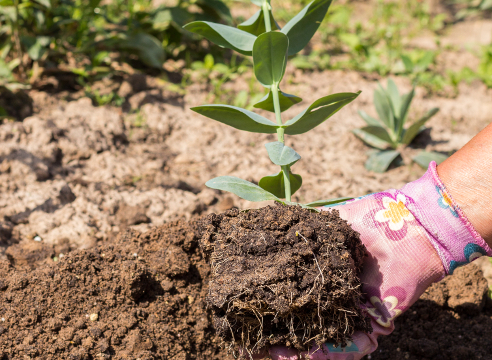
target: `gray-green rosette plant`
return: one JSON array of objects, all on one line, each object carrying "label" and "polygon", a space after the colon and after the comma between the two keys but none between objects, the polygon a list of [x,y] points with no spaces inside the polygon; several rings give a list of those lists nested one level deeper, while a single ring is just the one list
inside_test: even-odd
[{"label": "gray-green rosette plant", "polygon": [[[277,134],[278,141],[265,144],[270,160],[281,168],[277,174],[261,178],[258,185],[233,176],[221,176],[208,181],[206,185],[210,188],[232,192],[242,198],[251,201],[273,200],[287,204],[293,204],[290,197],[303,185],[301,176],[292,172],[291,168],[301,157],[295,150],[285,145],[285,135],[296,135],[306,133],[321,124],[358,96],[360,92],[354,93],[339,93],[330,95],[317,100],[306,109],[293,118],[284,122],[281,113],[303,100],[299,97],[284,93],[279,87],[284,75],[288,57],[301,51],[309,42],[327,13],[332,0],[315,0],[308,5],[281,29],[273,17],[270,0],[250,0],[261,8],[249,19],[236,28],[206,21],[198,21],[187,24],[185,29],[201,35],[220,46],[234,50],[245,56],[252,56],[254,65],[254,73],[258,81],[268,90],[268,94],[253,106],[274,113],[276,122],[274,122],[254,112],[228,105],[204,105],[192,108],[196,112],[237,129],[256,133]],[[337,199],[323,200],[301,205],[307,207],[321,206],[347,200],[347,197]]]},{"label": "gray-green rosette plant", "polygon": [[[426,122],[438,112],[439,108],[434,108],[430,110],[423,116],[409,126],[405,127],[408,117],[410,106],[415,94],[414,88],[407,94],[400,95],[399,91],[395,83],[389,78],[386,90],[380,84],[374,93],[374,104],[380,119],[375,119],[360,109],[359,114],[368,125],[362,128],[353,130],[353,133],[365,143],[373,148],[378,149],[371,152],[364,166],[369,170],[381,173],[385,172],[391,164],[401,153],[401,149],[411,144],[415,137],[424,130]],[[444,154],[433,152],[421,151],[412,159],[418,164],[426,169],[431,161],[435,161],[439,164],[447,158]]]}]

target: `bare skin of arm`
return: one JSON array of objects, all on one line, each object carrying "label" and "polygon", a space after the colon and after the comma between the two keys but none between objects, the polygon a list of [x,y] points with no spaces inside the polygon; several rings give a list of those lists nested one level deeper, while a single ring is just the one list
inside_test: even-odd
[{"label": "bare skin of arm", "polygon": [[475,228],[488,244],[492,247],[492,123],[491,123],[462,148],[437,167],[438,174],[451,195],[466,215]]}]

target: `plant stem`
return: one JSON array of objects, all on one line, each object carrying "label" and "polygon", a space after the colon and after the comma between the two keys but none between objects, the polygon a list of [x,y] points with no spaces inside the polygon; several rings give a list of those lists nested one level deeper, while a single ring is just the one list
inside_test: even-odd
[{"label": "plant stem", "polygon": [[285,193],[286,199],[289,203],[291,200],[291,193],[290,174],[290,167],[288,166],[282,166],[282,168],[284,177]]},{"label": "plant stem", "polygon": [[133,25],[133,0],[128,0],[128,9],[129,15],[127,21],[128,29],[129,33],[132,29]]},{"label": "plant stem", "polygon": [[19,0],[15,0],[14,3],[15,10],[15,14],[16,18],[13,25],[13,32],[16,49],[18,60],[19,58],[19,70],[21,78],[24,78],[24,72],[23,57],[22,48],[20,40],[19,27]]},{"label": "plant stem", "polygon": [[266,30],[268,32],[272,31],[272,28],[271,23],[269,9],[270,11],[271,7],[266,0],[264,0],[262,7],[264,18]]},{"label": "plant stem", "polygon": [[[270,90],[272,92],[274,108],[277,124],[281,126],[283,125],[281,116],[281,112],[279,96],[278,92],[279,88],[278,83],[273,83]],[[290,172],[290,166],[281,166],[284,175],[285,197],[288,202],[291,202],[291,195]],[[264,0],[262,7],[264,18],[266,31],[268,32],[272,31],[272,26],[270,18],[270,10],[271,8],[267,0]],[[284,137],[284,129],[280,127],[277,130],[278,141],[285,144]]]}]

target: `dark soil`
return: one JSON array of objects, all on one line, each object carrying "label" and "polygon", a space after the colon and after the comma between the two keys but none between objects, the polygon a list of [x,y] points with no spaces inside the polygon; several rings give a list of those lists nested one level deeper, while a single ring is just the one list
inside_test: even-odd
[{"label": "dark soil", "polygon": [[492,307],[488,295],[488,285],[481,272],[475,265],[471,264],[455,271],[454,275],[430,287],[412,307],[395,321],[395,330],[391,335],[379,338],[379,349],[365,359],[418,360],[473,360],[477,359],[492,360]]},{"label": "dark soil", "polygon": [[327,341],[345,345],[355,330],[370,331],[369,322],[360,307],[361,295],[359,275],[365,254],[365,248],[356,232],[339,216],[337,211],[317,213],[299,207],[278,205],[242,212],[234,209],[219,215],[211,214],[202,223],[204,233],[201,244],[206,253],[210,254],[212,273],[207,300],[212,309],[214,326],[219,335],[230,344],[253,350],[269,345],[286,344],[301,350],[309,350],[314,340],[319,346]]},{"label": "dark soil", "polygon": [[[121,234],[112,245],[104,245],[91,249],[71,252],[56,263],[41,263],[33,254],[35,249],[42,249],[38,242],[30,242],[25,247],[19,246],[9,252],[9,261],[0,262],[0,359],[109,359],[233,359],[220,347],[221,342],[213,333],[210,319],[205,307],[206,284],[210,269],[200,254],[194,223],[174,222],[143,234],[132,231]],[[36,264],[38,268],[33,271],[29,268]],[[52,256],[45,248],[43,253]]]},{"label": "dark soil", "polygon": [[[199,250],[195,223],[172,222],[143,234],[131,231],[121,234],[111,243],[105,243],[92,249],[72,251],[32,241],[9,247],[8,260],[0,263],[0,360],[27,359],[115,359],[232,360],[233,356],[226,351],[220,338],[214,334],[211,317],[205,304],[210,268]],[[486,283],[480,271],[473,265],[456,270],[455,275],[431,287],[411,309],[397,320],[395,333],[380,339],[380,347],[370,358],[375,359],[473,359],[492,359],[492,308],[485,303]],[[58,262],[53,262],[52,255],[66,253]]]}]

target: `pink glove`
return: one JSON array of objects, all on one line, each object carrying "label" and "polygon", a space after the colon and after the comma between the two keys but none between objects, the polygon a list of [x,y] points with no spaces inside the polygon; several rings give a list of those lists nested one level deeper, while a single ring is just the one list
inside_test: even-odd
[{"label": "pink glove", "polygon": [[355,230],[359,232],[368,252],[361,278],[363,290],[367,295],[365,306],[370,317],[373,330],[371,334],[356,332],[353,336],[353,342],[343,349],[327,343],[321,349],[316,346],[308,353],[300,354],[295,350],[284,347],[273,347],[268,350],[274,360],[286,359],[295,360],[303,357],[318,360],[356,360],[376,350],[378,336],[390,334],[394,329],[394,319],[409,308],[431,284],[440,280],[460,266],[470,262],[483,255],[492,255],[492,251],[448,193],[438,176],[436,169],[436,163],[432,162],[423,177],[418,180],[408,184],[400,190],[391,190],[361,197],[333,207],[339,211],[342,218],[347,220]]}]

